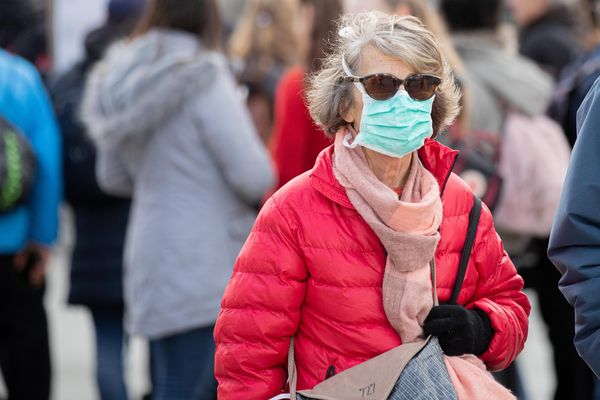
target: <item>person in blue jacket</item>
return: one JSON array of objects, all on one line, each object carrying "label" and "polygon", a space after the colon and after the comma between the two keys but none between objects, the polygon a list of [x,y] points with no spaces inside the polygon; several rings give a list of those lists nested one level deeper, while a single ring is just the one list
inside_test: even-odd
[{"label": "person in blue jacket", "polygon": [[560,289],[569,302],[575,309],[575,345],[579,353],[596,374],[600,377],[600,150],[600,78],[595,83],[582,104],[577,114],[578,136],[575,145],[560,204],[552,232],[548,252],[549,257],[562,274],[559,284]]},{"label": "person in blue jacket", "polygon": [[37,167],[33,191],[26,203],[8,212],[0,214],[0,367],[11,399],[25,399],[29,400],[48,399],[50,392],[50,361],[47,324],[43,301],[45,275],[51,247],[57,236],[59,205],[62,193],[61,172],[61,147],[60,138],[52,108],[39,75],[35,68],[25,60],[0,49],[0,116],[19,129],[29,141],[35,155]]}]

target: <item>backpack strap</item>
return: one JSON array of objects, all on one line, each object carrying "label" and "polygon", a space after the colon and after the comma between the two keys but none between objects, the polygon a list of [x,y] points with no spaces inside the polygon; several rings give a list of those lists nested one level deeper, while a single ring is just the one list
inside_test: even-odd
[{"label": "backpack strap", "polygon": [[447,304],[456,304],[462,287],[469,261],[471,252],[474,244],[476,234],[482,208],[482,202],[478,197],[474,195],[474,202],[469,217],[469,223],[466,237],[461,254],[460,262],[458,272],[451,297]]}]

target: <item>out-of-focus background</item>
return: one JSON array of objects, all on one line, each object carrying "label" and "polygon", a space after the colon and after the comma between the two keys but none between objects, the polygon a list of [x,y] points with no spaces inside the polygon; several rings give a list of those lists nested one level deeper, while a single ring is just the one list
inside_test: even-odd
[{"label": "out-of-focus background", "polygon": [[[559,0],[506,0],[502,5],[498,33],[505,41],[506,53],[529,58],[539,74],[544,74],[553,87],[553,98],[542,99],[544,112],[553,117],[557,115],[565,118],[557,121],[572,145],[574,134],[568,130],[574,126],[568,116],[573,114],[591,84],[584,84],[600,74],[598,50],[597,5],[595,1]],[[223,20],[225,49],[233,71],[238,79],[240,96],[245,96],[256,132],[273,157],[279,175],[278,188],[285,184],[285,157],[277,153],[281,146],[276,117],[276,88],[285,73],[299,64],[312,65],[293,51],[295,42],[284,43],[286,37],[279,33],[262,36],[256,32],[276,24],[280,18],[277,1],[239,0],[220,0],[219,4]],[[72,207],[65,204],[61,210],[61,228],[48,270],[45,300],[49,329],[52,370],[51,398],[57,400],[100,399],[96,379],[96,350],[94,326],[90,313],[83,307],[68,304],[70,281],[70,264],[77,232]],[[42,56],[28,57],[40,71],[51,93],[57,81],[87,56],[84,43],[89,32],[107,23],[108,0],[30,0],[36,17],[31,19],[33,25],[39,26],[37,36],[46,38]],[[507,235],[505,241],[514,252],[514,260],[529,286],[525,290],[533,305],[528,340],[516,363],[518,370],[508,381],[518,383],[512,387],[525,400],[580,399],[567,393],[555,398],[557,378],[553,363],[553,350],[549,337],[547,324],[542,316],[540,292],[538,288],[540,274],[557,274],[553,268],[542,271],[536,261],[545,251],[547,241],[536,247]],[[125,347],[125,377],[130,399],[142,399],[151,392],[148,341],[136,335]],[[468,60],[462,59],[461,46],[449,44],[462,42],[452,29],[469,27],[468,15],[461,23],[450,12],[447,16],[437,8],[452,1],[424,1],[428,8],[433,10],[436,27],[442,27],[444,51],[453,48],[446,56],[457,72],[457,78],[467,88],[470,81]],[[384,9],[389,12],[403,10],[418,14],[408,9],[413,2],[374,0],[346,0],[343,5],[346,11]],[[478,112],[478,91],[471,90],[465,101],[465,109],[474,104],[471,115],[464,114],[459,122],[448,132],[448,144],[463,143],[465,135],[461,123],[470,118],[477,122]],[[293,24],[295,34],[306,37],[305,16],[296,9]],[[307,157],[309,166],[299,166],[288,178],[308,170],[314,161],[314,156]],[[559,277],[553,277],[552,285],[556,290],[552,301],[564,302],[556,284]],[[0,376],[0,400],[8,396]],[[251,3],[264,7],[253,14]],[[259,53],[264,50],[264,54],[252,60],[252,51]],[[8,46],[9,51],[17,53],[20,46]],[[552,113],[551,102],[562,111]],[[34,35],[24,27],[22,35]],[[573,321],[564,321],[564,326],[571,326]],[[476,187],[479,181],[468,182]],[[252,63],[257,60],[258,67],[254,68]],[[260,57],[271,58],[266,62]],[[1,15],[0,23],[6,23]]]}]

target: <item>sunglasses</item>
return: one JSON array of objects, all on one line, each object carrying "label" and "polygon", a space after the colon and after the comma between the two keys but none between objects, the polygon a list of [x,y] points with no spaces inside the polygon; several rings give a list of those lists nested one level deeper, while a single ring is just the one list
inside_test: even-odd
[{"label": "sunglasses", "polygon": [[411,98],[418,101],[423,101],[431,98],[441,83],[441,79],[435,76],[426,74],[413,74],[403,79],[398,78],[391,74],[383,73],[378,73],[360,77],[353,76],[344,58],[343,63],[344,70],[348,76],[340,78],[340,82],[353,82],[361,92],[365,93],[375,100],[388,100],[395,96],[402,85]]}]

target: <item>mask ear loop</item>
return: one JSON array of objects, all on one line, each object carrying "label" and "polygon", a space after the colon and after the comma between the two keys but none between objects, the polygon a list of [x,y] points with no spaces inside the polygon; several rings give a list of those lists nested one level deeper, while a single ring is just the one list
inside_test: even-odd
[{"label": "mask ear loop", "polygon": [[[348,148],[351,149],[355,149],[360,143],[360,134],[356,133],[356,132],[352,126],[353,125],[348,125],[345,132],[343,140],[343,145]],[[353,140],[351,144],[350,140]]]},{"label": "mask ear loop", "polygon": [[[359,137],[358,135],[354,136],[350,130],[348,130],[345,134],[343,140],[343,145],[348,148],[351,149],[355,149],[359,144]],[[352,143],[350,143],[350,139],[354,138]]]}]

